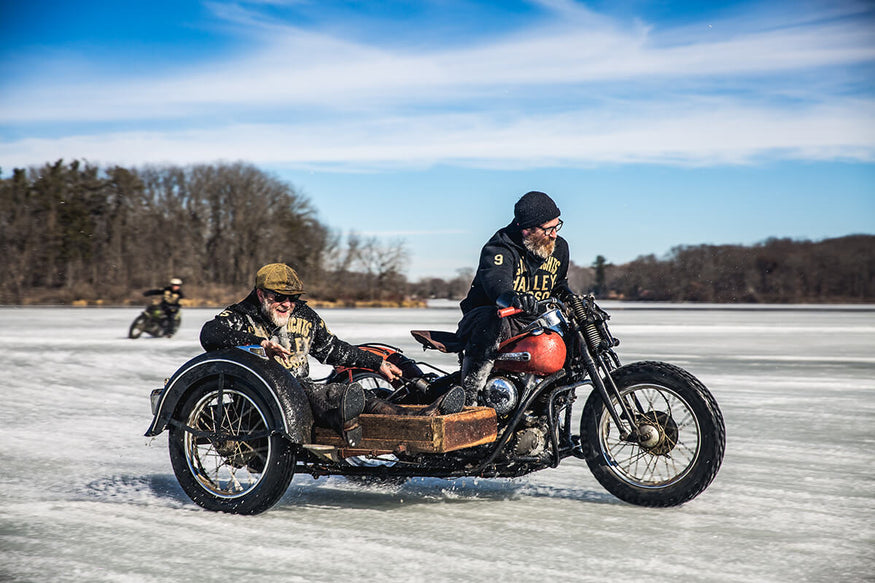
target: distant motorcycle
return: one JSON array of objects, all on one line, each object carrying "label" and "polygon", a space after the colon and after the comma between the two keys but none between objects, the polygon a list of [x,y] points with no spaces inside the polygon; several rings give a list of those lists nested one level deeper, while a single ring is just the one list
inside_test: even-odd
[{"label": "distant motorcycle", "polygon": [[129,329],[129,338],[134,339],[139,338],[144,332],[155,337],[171,337],[177,332],[181,321],[181,317],[178,311],[168,315],[159,304],[153,304],[145,307],[142,313],[138,315],[132,323]]},{"label": "distant motorcycle", "polygon": [[[722,413],[708,389],[690,373],[666,362],[644,361],[621,366],[614,349],[619,343],[607,329],[608,316],[590,296],[572,296],[566,303],[552,298],[540,303],[540,316],[520,334],[504,342],[479,404],[455,414],[434,417],[360,415],[364,439],[352,449],[333,431],[315,426],[306,395],[298,382],[277,363],[263,357],[261,346],[242,347],[202,354],[182,366],[152,397],[153,422],[145,434],[153,437],[169,427],[169,451],[173,469],[182,488],[195,503],[210,510],[253,515],[267,510],[283,496],[296,470],[317,477],[325,475],[363,476],[393,480],[416,476],[454,477],[514,477],[557,466],[567,456],[584,459],[598,482],[616,497],[633,504],[651,507],[677,506],[691,500],[707,488],[719,470],[725,450],[725,427]],[[417,392],[429,398],[449,384],[459,383],[459,372],[446,373],[426,363],[412,361],[394,347],[362,345],[399,365],[404,375],[391,385],[374,371],[363,369],[337,369],[330,381],[357,382],[384,397],[402,402]],[[425,347],[451,353],[462,351],[463,345],[453,332],[413,331],[413,337]],[[572,433],[572,408],[578,390],[590,390],[580,417],[578,434]]]}]

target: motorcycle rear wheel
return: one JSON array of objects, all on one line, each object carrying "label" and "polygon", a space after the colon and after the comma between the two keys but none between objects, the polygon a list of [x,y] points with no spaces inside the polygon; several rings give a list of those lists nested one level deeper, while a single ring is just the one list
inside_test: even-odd
[{"label": "motorcycle rear wheel", "polygon": [[129,338],[136,339],[140,337],[144,330],[144,327],[147,321],[147,317],[141,314],[134,320],[129,329]]},{"label": "motorcycle rear wheel", "polygon": [[381,375],[377,373],[365,371],[352,374],[352,382],[358,382],[365,390],[370,391],[376,397],[384,399],[388,398],[395,390],[391,383]]},{"label": "motorcycle rear wheel", "polygon": [[[582,451],[593,475],[605,489],[620,499],[633,504],[650,507],[666,507],[680,505],[698,496],[714,479],[721,464],[725,448],[725,424],[718,405],[706,387],[691,374],[676,366],[661,362],[637,362],[612,371],[611,375],[622,397],[628,401],[633,399],[640,404],[638,423],[655,430],[653,441],[645,445],[635,440],[621,440],[618,429],[598,392],[593,390],[586,402],[581,419]],[[612,398],[612,405],[621,413],[618,403]]]},{"label": "motorcycle rear wheel", "polygon": [[[183,424],[201,433],[197,435],[177,425],[170,426],[169,449],[172,466],[182,488],[195,503],[209,510],[238,514],[258,514],[272,507],[285,493],[294,474],[296,459],[294,446],[281,435],[271,433],[270,428],[277,426],[276,421],[257,391],[239,378],[233,378],[222,387],[213,379],[193,390],[182,405],[179,418]],[[259,436],[254,439],[246,436]]]}]

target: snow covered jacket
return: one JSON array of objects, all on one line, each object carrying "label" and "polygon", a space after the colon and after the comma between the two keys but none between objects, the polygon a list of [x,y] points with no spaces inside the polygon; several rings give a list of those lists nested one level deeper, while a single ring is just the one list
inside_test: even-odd
[{"label": "snow covered jacket", "polygon": [[524,293],[532,293],[539,301],[549,297],[556,290],[568,289],[567,276],[569,257],[569,248],[566,240],[561,237],[556,238],[553,254],[545,260],[528,251],[523,244],[521,231],[512,224],[496,232],[482,249],[478,268],[467,297],[460,304],[463,315],[480,306],[494,306],[497,298],[503,293],[511,290]]},{"label": "snow covered jacket", "polygon": [[268,318],[263,315],[257,295],[254,289],[245,299],[227,308],[210,321],[203,325],[200,336],[201,345],[208,351],[237,346],[259,344],[264,339],[269,339],[282,345],[293,353],[287,364],[280,361],[297,378],[309,377],[308,354],[325,364],[336,366],[362,367],[377,370],[383,361],[380,356],[360,349],[339,339],[329,331],[321,317],[301,300],[297,301],[286,326],[278,327]]}]

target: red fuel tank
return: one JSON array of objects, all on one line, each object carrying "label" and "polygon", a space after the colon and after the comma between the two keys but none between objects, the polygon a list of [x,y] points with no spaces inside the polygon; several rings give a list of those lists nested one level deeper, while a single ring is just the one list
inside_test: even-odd
[{"label": "red fuel tank", "polygon": [[[527,334],[506,340],[499,349],[499,356],[495,362],[495,368],[515,372],[528,372],[540,375],[547,375],[557,372],[563,367],[566,357],[566,346],[561,335],[551,331],[545,331],[538,335]],[[520,353],[528,353],[530,360],[518,360]],[[505,360],[502,355],[506,355],[514,360]]]}]

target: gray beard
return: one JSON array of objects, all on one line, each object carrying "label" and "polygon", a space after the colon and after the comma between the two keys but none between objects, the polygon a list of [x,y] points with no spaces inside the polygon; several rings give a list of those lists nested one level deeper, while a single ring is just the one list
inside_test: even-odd
[{"label": "gray beard", "polygon": [[285,326],[288,322],[289,318],[289,314],[281,317],[276,311],[271,309],[271,303],[265,299],[261,303],[262,312],[275,326],[280,327]]},{"label": "gray beard", "polygon": [[541,259],[546,259],[551,256],[555,248],[555,239],[548,238],[537,239],[532,235],[523,238],[523,243],[526,249]]}]

